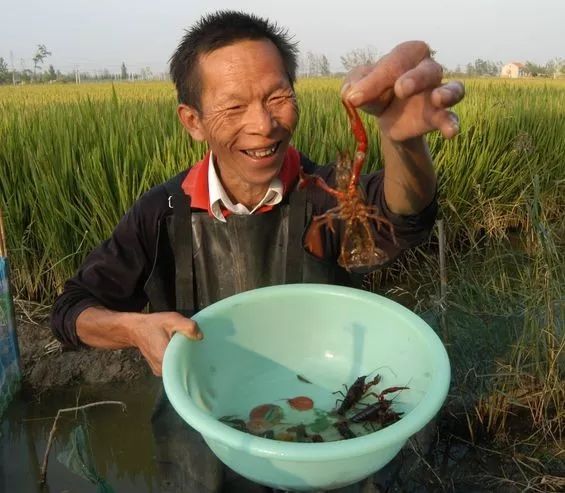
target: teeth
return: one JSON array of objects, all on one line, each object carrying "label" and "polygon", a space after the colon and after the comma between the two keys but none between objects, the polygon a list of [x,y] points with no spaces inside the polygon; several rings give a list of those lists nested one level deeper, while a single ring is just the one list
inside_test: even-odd
[{"label": "teeth", "polygon": [[277,147],[277,144],[274,144],[274,145],[269,148],[268,148],[261,150],[250,150],[244,152],[250,156],[256,158],[262,158],[271,156],[275,151]]}]

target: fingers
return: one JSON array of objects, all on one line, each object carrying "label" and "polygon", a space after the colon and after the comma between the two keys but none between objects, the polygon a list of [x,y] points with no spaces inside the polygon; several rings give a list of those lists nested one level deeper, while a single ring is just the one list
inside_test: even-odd
[{"label": "fingers", "polygon": [[439,130],[445,139],[451,139],[459,133],[460,127],[459,119],[455,113],[444,109],[455,105],[463,99],[465,92],[463,83],[459,81],[453,81],[433,90],[431,94],[431,101],[433,105],[441,110],[433,112],[432,121],[432,125]]},{"label": "fingers", "polygon": [[203,339],[203,335],[196,322],[176,312],[162,312],[145,315],[142,324],[136,328],[134,342],[147,361],[153,373],[159,377],[162,373],[162,364],[165,351],[168,344],[175,332],[179,332],[193,340],[199,340]]},{"label": "fingers", "polygon": [[431,119],[431,123],[432,127],[437,129],[440,131],[444,138],[449,139],[453,138],[458,134],[460,129],[459,120],[456,114],[450,111],[446,110],[438,110],[432,113]]},{"label": "fingers", "polygon": [[168,312],[168,317],[164,326],[165,330],[167,330],[169,337],[173,337],[174,333],[179,332],[191,339],[195,340],[199,340],[203,339],[203,334],[200,330],[196,322],[191,319],[187,318],[176,312]]},{"label": "fingers", "polygon": [[436,87],[441,84],[443,73],[442,66],[429,57],[422,61],[414,68],[408,71],[396,80],[394,87],[396,96],[402,99],[409,97],[413,95]]},{"label": "fingers", "polygon": [[438,108],[448,108],[460,102],[463,98],[465,94],[465,89],[463,83],[460,81],[452,81],[434,89],[431,95],[431,100],[433,105]]},{"label": "fingers", "polygon": [[417,67],[424,59],[429,58],[430,53],[428,45],[421,41],[409,41],[398,45],[391,52],[380,59],[370,72],[360,79],[350,85],[348,92],[348,100],[355,106],[361,106],[380,98],[388,90],[394,87],[396,82],[399,77]]}]

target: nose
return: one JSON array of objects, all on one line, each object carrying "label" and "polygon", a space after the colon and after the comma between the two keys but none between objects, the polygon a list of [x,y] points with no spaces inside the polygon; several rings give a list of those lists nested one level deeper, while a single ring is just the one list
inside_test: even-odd
[{"label": "nose", "polygon": [[277,125],[277,121],[271,111],[263,103],[259,103],[250,106],[248,110],[248,130],[250,133],[268,136]]}]

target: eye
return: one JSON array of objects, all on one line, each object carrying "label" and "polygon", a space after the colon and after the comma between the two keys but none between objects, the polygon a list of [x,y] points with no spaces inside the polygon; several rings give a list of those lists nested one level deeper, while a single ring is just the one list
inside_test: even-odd
[{"label": "eye", "polygon": [[290,99],[290,97],[285,95],[277,95],[279,96],[274,96],[270,98],[269,97],[268,104],[271,105],[275,105],[273,106],[279,105],[284,103]]},{"label": "eye", "polygon": [[243,109],[243,105],[234,105],[227,108],[225,109],[228,111],[238,111]]}]

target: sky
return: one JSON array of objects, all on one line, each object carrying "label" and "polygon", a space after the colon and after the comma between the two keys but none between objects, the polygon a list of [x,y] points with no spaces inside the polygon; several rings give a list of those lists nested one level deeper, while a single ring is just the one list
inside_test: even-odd
[{"label": "sky", "polygon": [[479,58],[503,62],[528,60],[540,64],[557,57],[565,58],[565,0],[402,0],[320,1],[292,0],[272,2],[265,0],[214,1],[188,0],[0,0],[0,55],[11,65],[12,59],[16,69],[33,68],[32,58],[38,44],[44,44],[52,54],[45,62],[64,72],[71,71],[77,66],[81,71],[108,70],[117,73],[123,61],[131,72],[149,66],[154,73],[166,72],[169,59],[187,28],[203,14],[220,9],[236,9],[264,16],[287,28],[299,45],[301,53],[311,52],[328,56],[332,71],[343,70],[339,57],[352,49],[369,47],[384,55],[400,42],[412,39],[423,39],[437,52],[436,59],[451,70]]}]

